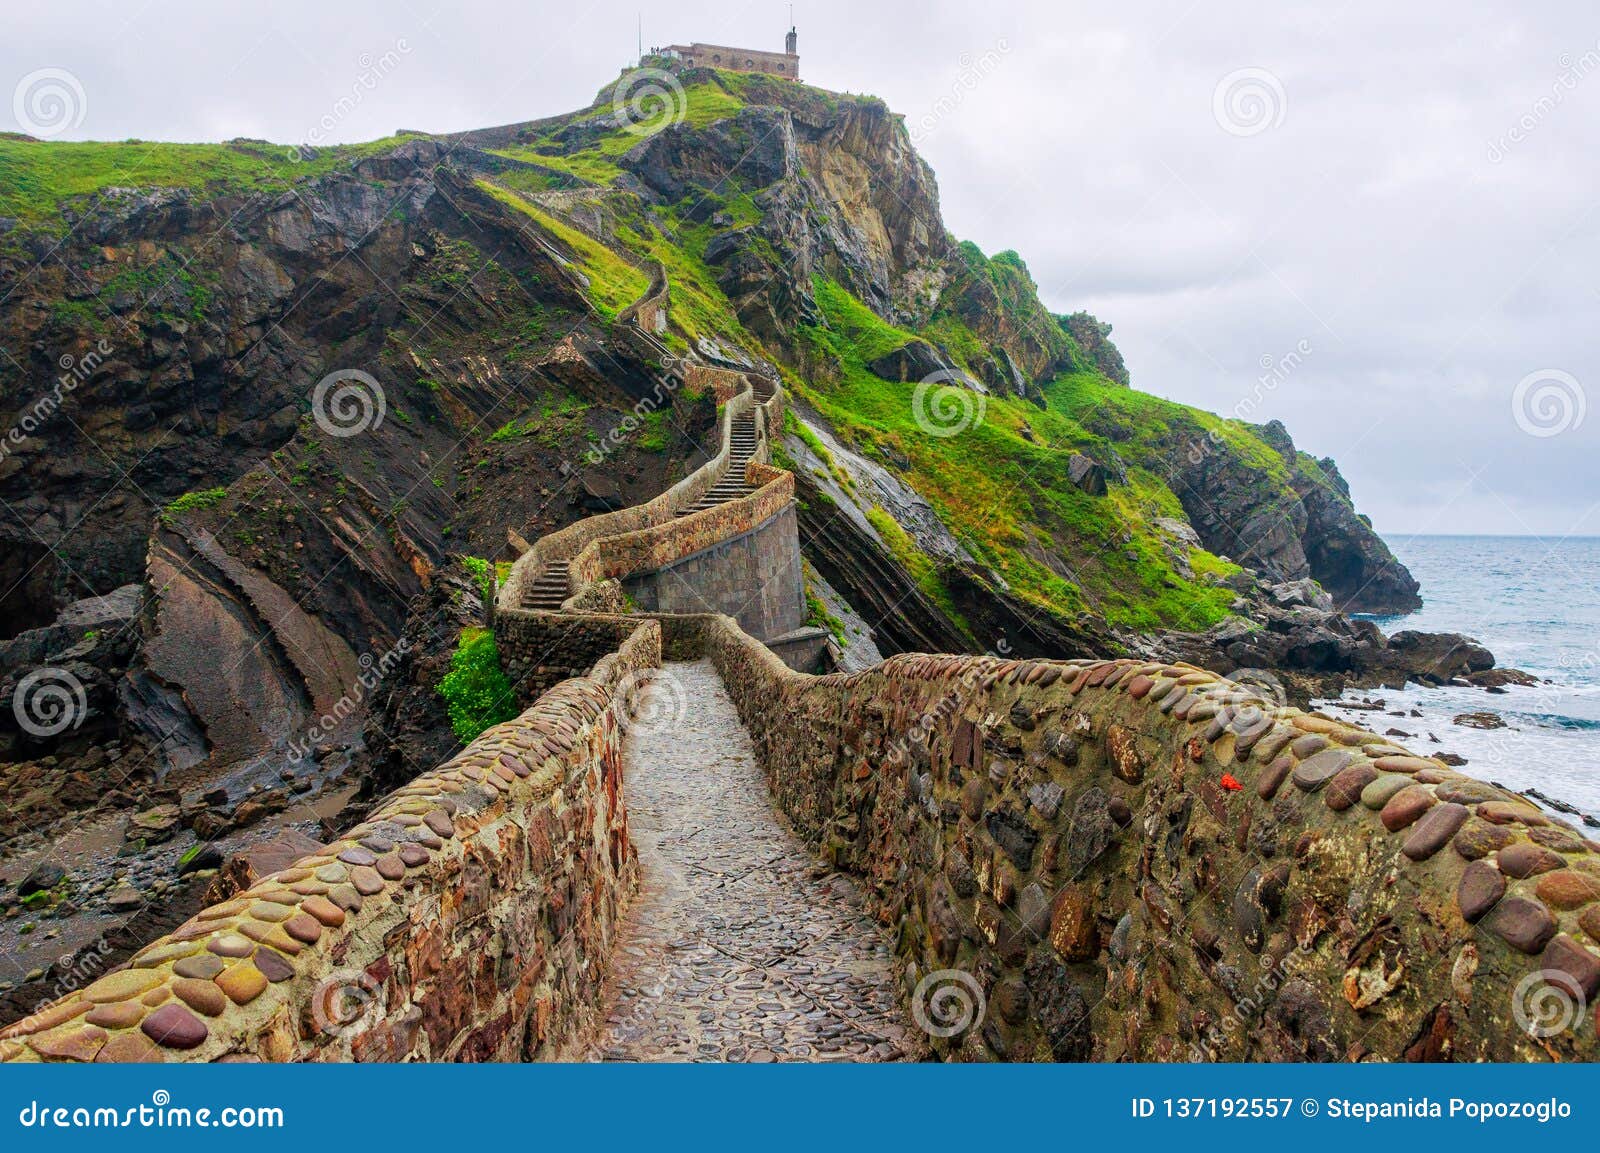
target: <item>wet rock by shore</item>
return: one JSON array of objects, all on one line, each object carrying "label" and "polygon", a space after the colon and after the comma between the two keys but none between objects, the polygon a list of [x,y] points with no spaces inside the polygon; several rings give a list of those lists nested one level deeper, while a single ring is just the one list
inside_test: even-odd
[{"label": "wet rock by shore", "polygon": [[1350,688],[1403,688],[1408,682],[1427,685],[1464,684],[1491,690],[1507,685],[1537,684],[1537,678],[1519,670],[1498,668],[1493,653],[1475,639],[1462,634],[1401,630],[1387,637],[1373,621],[1348,615],[1336,606],[1333,598],[1313,580],[1269,581],[1246,569],[1227,581],[1238,595],[1231,615],[1203,633],[1162,633],[1148,640],[1132,639],[1131,650],[1164,654],[1225,671],[1264,670],[1280,683],[1287,703],[1303,704],[1312,697],[1337,697]]}]

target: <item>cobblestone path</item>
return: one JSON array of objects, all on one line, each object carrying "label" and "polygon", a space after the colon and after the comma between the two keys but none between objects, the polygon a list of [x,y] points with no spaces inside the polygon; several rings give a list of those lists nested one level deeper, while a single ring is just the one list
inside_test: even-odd
[{"label": "cobblestone path", "polygon": [[605,1028],[588,1056],[595,1060],[651,1061],[896,1060],[917,1057],[920,1035],[896,1002],[893,952],[884,933],[867,915],[853,881],[824,867],[776,816],[749,737],[710,662],[671,664],[643,696],[641,716],[627,737],[624,784],[630,827],[640,857],[641,885],[622,926]]}]

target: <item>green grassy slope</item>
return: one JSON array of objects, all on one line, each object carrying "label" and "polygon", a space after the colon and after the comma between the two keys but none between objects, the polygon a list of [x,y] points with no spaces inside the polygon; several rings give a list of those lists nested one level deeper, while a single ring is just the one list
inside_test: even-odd
[{"label": "green grassy slope", "polygon": [[130,140],[121,142],[42,142],[0,135],[0,215],[41,230],[52,231],[63,228],[62,209],[74,201],[116,187],[180,189],[212,195],[284,190],[296,182],[316,178],[358,159],[391,151],[401,138],[394,137],[363,144],[324,148],[305,154],[291,146],[252,142],[186,144]]},{"label": "green grassy slope", "polygon": [[[1078,372],[1050,382],[1048,410],[1013,397],[948,394],[942,402],[926,391],[919,404],[916,384],[885,381],[865,368],[868,361],[917,334],[887,325],[837,285],[820,281],[816,291],[827,321],[805,333],[814,361],[832,370],[792,384],[858,450],[898,472],[933,505],[941,519],[979,560],[996,570],[1021,598],[1064,614],[1091,609],[1117,625],[1203,627],[1225,616],[1231,592],[1179,576],[1152,521],[1160,516],[1183,520],[1182,507],[1158,470],[1133,462],[1126,485],[1113,485],[1106,497],[1081,493],[1066,476],[1072,452],[1095,452],[1109,447],[1078,420],[1086,407],[1121,404],[1128,390],[1091,372]],[[1228,566],[1199,549],[1188,557],[1197,574],[1224,572]],[[967,426],[950,436],[930,435],[918,417],[937,428]],[[1149,396],[1133,403],[1165,404]],[[946,420],[933,406],[946,405]]]}]

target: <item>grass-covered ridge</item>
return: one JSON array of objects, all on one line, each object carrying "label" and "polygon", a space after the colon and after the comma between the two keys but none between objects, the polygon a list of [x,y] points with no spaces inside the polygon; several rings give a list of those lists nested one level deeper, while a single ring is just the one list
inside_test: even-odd
[{"label": "grass-covered ridge", "polygon": [[[581,146],[573,147],[563,136],[569,125],[555,126],[532,140],[507,148],[495,150],[497,154],[514,160],[530,161],[595,184],[609,185],[623,173],[617,161],[645,138],[673,123],[685,123],[696,129],[737,114],[745,102],[719,74],[718,81],[694,83],[676,90],[646,83],[631,85],[628,75],[601,92],[589,117],[619,112],[621,123],[586,138]],[[573,122],[583,124],[584,116],[573,118]]]},{"label": "grass-covered ridge", "polygon": [[[791,284],[781,274],[797,265],[790,234],[762,224],[775,203],[806,214],[812,236],[847,208],[800,166],[801,192],[745,186],[739,165],[694,167],[678,200],[666,203],[623,178],[628,154],[669,121],[739,143],[747,124],[721,124],[750,107],[782,104],[813,128],[838,108],[855,114],[867,97],[839,95],[756,75],[697,70],[681,76],[681,97],[642,105],[643,120],[629,125],[614,116],[634,74],[626,74],[580,113],[526,124],[519,143],[496,151],[535,166],[504,169],[478,155],[461,160],[481,191],[505,208],[502,224],[537,233],[581,274],[596,314],[610,321],[647,290],[653,261],[667,270],[671,327],[662,339],[679,355],[710,339],[784,364],[787,384],[832,425],[845,445],[887,468],[923,496],[967,551],[1023,601],[1066,617],[1083,611],[1131,628],[1205,627],[1224,617],[1234,596],[1218,582],[1235,569],[1203,549],[1176,555],[1184,546],[1156,522],[1187,520],[1169,475],[1181,446],[1210,442],[1249,468],[1265,502],[1292,492],[1284,460],[1252,427],[1132,390],[1102,374],[1068,329],[1044,308],[1026,264],[1014,251],[987,255],[969,242],[936,253],[944,285],[923,313],[920,297],[892,324],[861,299],[879,300],[880,285],[863,285],[849,267],[810,263],[831,273]],[[396,139],[319,151],[308,158],[285,146],[258,144],[59,144],[0,137],[0,213],[33,230],[62,228],[62,211],[114,188],[180,188],[206,194],[274,192],[395,147]],[[954,437],[933,436],[917,422],[916,385],[880,379],[867,365],[913,340],[927,341],[978,380],[1010,381],[1013,368],[1031,380],[1027,400],[1007,392],[982,398],[983,418]],[[153,316],[178,324],[204,319],[217,290],[215,273],[165,257],[108,271],[110,296],[123,288]],[[556,447],[583,436],[583,406],[571,399],[497,414],[490,443]],[[466,243],[440,239],[400,295],[452,296],[480,276],[485,259]],[[868,519],[917,584],[959,621],[961,614],[938,565],[886,511],[868,507]],[[485,719],[471,707],[493,638],[466,637],[451,694],[462,733]],[[712,265],[705,253],[735,230],[739,259],[773,270],[786,295],[768,312],[722,253]],[[1067,474],[1073,453],[1126,464],[1126,476],[1098,498],[1078,490]],[[533,352],[542,346],[546,321],[539,309],[477,335],[496,347]],[[864,489],[802,424],[793,424],[845,495],[863,501]],[[656,412],[637,431],[638,449],[665,452],[672,440],[668,413]],[[61,320],[96,321],[94,301],[60,301]],[[166,515],[206,508],[199,492]],[[452,348],[423,345],[429,359],[449,360]]]},{"label": "grass-covered ridge", "polygon": [[[1226,615],[1233,593],[1205,581],[1183,579],[1169,556],[1172,546],[1152,522],[1158,518],[1184,519],[1181,505],[1152,456],[1131,460],[1127,481],[1100,498],[1079,491],[1068,479],[1067,464],[1074,451],[1104,458],[1111,446],[1082,423],[1089,410],[1102,405],[1124,405],[1134,427],[1149,413],[1189,414],[1206,425],[1231,423],[1129,390],[1087,370],[1066,374],[1048,385],[1049,409],[1008,396],[970,397],[983,418],[949,438],[931,435],[917,424],[916,384],[885,381],[866,368],[867,362],[919,335],[887,324],[836,283],[820,279],[814,289],[827,321],[805,333],[813,361],[832,368],[792,385],[859,450],[887,465],[909,461],[900,471],[976,558],[999,573],[1020,598],[1062,614],[1093,610],[1113,623],[1135,627],[1205,627]],[[929,594],[949,605],[931,565],[889,526],[886,512],[871,517]],[[1223,574],[1232,569],[1201,549],[1186,558],[1197,574]],[[1228,437],[1250,437],[1241,425],[1225,430]]]},{"label": "grass-covered ridge", "polygon": [[587,291],[591,301],[599,311],[609,319],[615,319],[619,312],[644,294],[649,286],[649,277],[614,251],[517,194],[480,178],[477,185],[495,199],[536,222],[538,226],[556,238],[572,253],[577,266],[587,281]]},{"label": "grass-covered ridge", "polygon": [[14,136],[0,136],[0,216],[49,231],[63,225],[62,208],[72,202],[117,188],[180,189],[206,194],[280,192],[297,182],[321,176],[361,158],[390,151],[401,139],[396,137],[365,143],[303,152],[293,146],[251,142],[189,144],[132,140],[119,142],[42,142]]},{"label": "grass-covered ridge", "polygon": [[[1186,519],[1156,457],[1158,436],[1147,453],[1133,451],[1127,480],[1102,498],[1081,493],[1067,478],[1067,461],[1076,450],[1109,458],[1110,443],[1087,426],[1088,408],[1107,405],[1121,423],[1161,422],[1163,429],[1183,412],[1268,469],[1282,462],[1246,428],[1136,393],[1098,374],[1039,302],[1036,287],[1021,258],[1010,251],[987,256],[972,244],[962,244],[959,265],[1013,329],[1044,329],[1040,338],[1074,368],[1048,384],[1048,409],[1015,397],[988,396],[984,421],[955,438],[939,439],[917,427],[914,411],[915,384],[884,381],[866,365],[918,338],[932,342],[976,377],[992,366],[992,351],[957,310],[944,307],[917,330],[891,325],[836,281],[820,276],[811,287],[825,323],[800,330],[797,349],[766,349],[780,361],[815,366],[810,380],[791,375],[788,382],[857,450],[893,469],[924,497],[978,562],[995,570],[1021,599],[1061,615],[1091,610],[1117,625],[1202,628],[1224,617],[1234,594],[1213,582],[1233,568],[1201,549],[1182,559],[1196,576],[1188,580],[1173,563],[1174,543],[1152,523],[1159,518]],[[707,336],[754,348],[764,347],[742,324],[703,255],[717,234],[761,222],[755,191],[730,181],[713,189],[696,188],[682,202],[644,207],[627,195],[596,190],[612,220],[614,241],[637,258],[659,261],[668,272],[674,347]],[[621,157],[643,137],[619,127],[596,134],[574,130],[594,112],[547,127],[539,139],[505,153],[608,186],[621,175]],[[698,71],[685,78],[684,119],[697,128],[734,114],[745,104],[851,99],[730,73]],[[936,566],[884,510],[872,509],[868,518],[923,590],[955,617],[961,615]],[[835,464],[829,475],[851,492],[849,475]],[[595,111],[612,107],[604,92]],[[745,243],[764,244],[758,233]]]}]

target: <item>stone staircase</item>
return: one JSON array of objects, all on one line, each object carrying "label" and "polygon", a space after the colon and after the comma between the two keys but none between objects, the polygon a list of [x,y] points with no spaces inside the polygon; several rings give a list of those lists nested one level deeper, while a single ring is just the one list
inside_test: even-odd
[{"label": "stone staircase", "polygon": [[732,421],[730,436],[731,451],[727,469],[721,480],[694,504],[677,512],[678,517],[687,516],[752,494],[756,488],[745,480],[746,466],[760,448],[760,437],[754,413],[750,411]]},{"label": "stone staircase", "polygon": [[[673,518],[684,518],[755,494],[760,486],[747,480],[747,468],[752,461],[760,459],[767,440],[762,419],[758,419],[758,410],[775,396],[778,388],[770,379],[753,374],[745,374],[756,404],[734,416],[727,424],[726,461],[719,477],[697,498],[673,511]],[[558,612],[573,592],[571,572],[567,563],[559,560],[540,567],[523,585],[515,605],[522,610],[536,612]]]},{"label": "stone staircase", "polygon": [[538,575],[525,592],[522,601],[522,607],[532,611],[558,611],[570,594],[568,574],[564,566],[557,565],[545,570]]},{"label": "stone staircase", "polygon": [[751,478],[750,465],[766,461],[770,431],[782,418],[781,386],[764,371],[726,367],[676,357],[664,342],[640,323],[645,304],[654,299],[654,309],[663,310],[667,291],[663,273],[652,281],[651,296],[625,311],[623,318],[632,340],[663,365],[665,376],[676,385],[710,386],[725,409],[721,418],[722,438],[718,453],[698,470],[650,502],[623,511],[586,518],[543,538],[514,565],[512,579],[499,595],[499,608],[556,614],[570,598],[588,585],[572,569],[573,558],[592,542],[675,522],[686,524],[694,515],[757,495],[773,476]]}]

